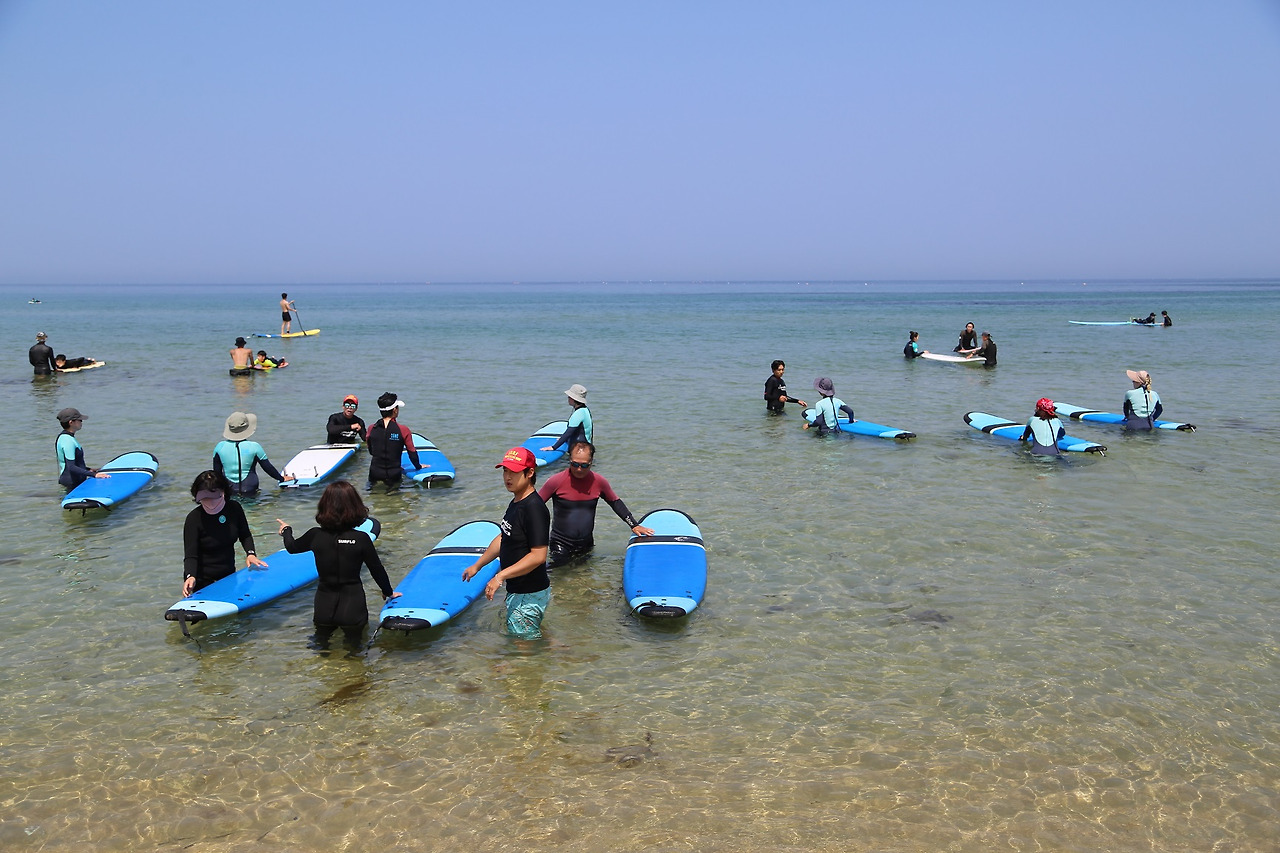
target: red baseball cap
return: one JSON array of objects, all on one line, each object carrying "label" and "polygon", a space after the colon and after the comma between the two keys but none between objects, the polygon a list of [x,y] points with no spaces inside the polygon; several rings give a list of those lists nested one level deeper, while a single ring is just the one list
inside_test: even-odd
[{"label": "red baseball cap", "polygon": [[524,447],[515,447],[506,452],[502,461],[494,468],[506,468],[513,471],[523,471],[536,468],[538,462],[532,451]]}]

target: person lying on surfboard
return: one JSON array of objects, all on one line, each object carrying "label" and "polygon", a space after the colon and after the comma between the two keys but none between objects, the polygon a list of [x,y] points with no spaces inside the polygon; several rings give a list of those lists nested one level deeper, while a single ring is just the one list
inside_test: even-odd
[{"label": "person lying on surfboard", "polygon": [[275,358],[268,356],[265,350],[259,350],[253,364],[254,367],[260,369],[267,369],[287,366],[288,362],[281,358]]},{"label": "person lying on surfboard", "polygon": [[95,358],[88,357],[81,357],[69,358],[64,354],[59,354],[55,356],[54,364],[57,370],[65,370],[77,368],[81,368],[98,363]]}]

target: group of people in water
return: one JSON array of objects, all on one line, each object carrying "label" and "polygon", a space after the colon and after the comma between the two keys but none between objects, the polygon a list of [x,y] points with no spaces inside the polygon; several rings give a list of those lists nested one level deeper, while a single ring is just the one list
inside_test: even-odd
[{"label": "group of people in water", "polygon": [[1173,323],[1167,311],[1161,310],[1161,318],[1157,318],[1155,313],[1151,312],[1146,318],[1131,318],[1131,322],[1143,325],[1161,325],[1165,327],[1171,327]]},{"label": "group of people in water", "polygon": [[[982,358],[986,367],[993,367],[997,365],[997,345],[989,331],[981,332],[981,342],[978,341],[974,324],[970,321],[959,335],[958,342],[952,351],[967,358]],[[903,350],[904,358],[911,359],[920,357],[930,352],[921,348],[919,342],[919,333],[913,330],[909,333],[909,339]]]},{"label": "group of people in water", "polygon": [[[497,465],[511,498],[500,524],[500,533],[462,576],[468,581],[496,558],[501,566],[483,590],[490,601],[505,584],[506,630],[515,638],[533,639],[541,636],[541,625],[550,601],[550,570],[586,556],[592,551],[596,506],[602,498],[637,536],[653,535],[653,530],[640,524],[605,478],[592,471],[595,453],[592,422],[585,386],[574,384],[565,393],[573,412],[562,435],[544,451],[568,445],[569,465],[537,488],[537,457],[526,447],[511,448]],[[190,487],[196,506],[188,515],[184,527],[184,596],[236,572],[235,546],[238,542],[250,567],[263,567],[242,508],[234,499],[256,493],[260,487],[257,468],[283,483],[295,479],[272,466],[260,444],[251,439],[258,425],[253,413],[234,412],[225,422],[222,441],[214,448],[213,467],[199,474]],[[287,552],[313,552],[319,577],[314,606],[315,642],[323,648],[340,627],[349,645],[357,644],[370,621],[360,570],[365,566],[386,599],[395,596],[371,535],[361,528],[370,514],[359,493],[348,481],[336,481],[324,489],[315,516],[317,526],[297,538],[287,521],[276,519]],[[404,402],[389,391],[378,398],[379,419],[368,426],[358,414],[359,397],[348,394],[326,423],[326,441],[337,444],[364,444],[370,456],[369,483],[398,489],[403,475],[402,453],[407,453],[412,467],[423,468],[409,430],[397,421]]]},{"label": "group of people in water", "polygon": [[91,357],[69,357],[64,354],[55,354],[54,350],[47,344],[47,334],[40,330],[36,335],[36,343],[29,348],[29,361],[34,370],[34,375],[39,376],[51,375],[58,372],[82,369],[97,364],[97,360]]}]

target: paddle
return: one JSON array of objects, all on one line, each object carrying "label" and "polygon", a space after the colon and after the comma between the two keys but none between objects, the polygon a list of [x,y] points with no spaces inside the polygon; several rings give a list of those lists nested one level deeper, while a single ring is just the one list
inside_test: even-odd
[{"label": "paddle", "polygon": [[302,328],[302,332],[303,336],[309,336],[309,334],[301,320],[299,313],[296,308],[293,309],[293,313],[297,319],[298,323]]}]

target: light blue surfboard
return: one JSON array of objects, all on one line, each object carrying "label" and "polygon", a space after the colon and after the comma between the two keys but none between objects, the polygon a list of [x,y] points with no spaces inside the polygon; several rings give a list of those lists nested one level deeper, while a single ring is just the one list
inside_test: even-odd
[{"label": "light blue surfboard", "polygon": [[[1087,422],[1116,425],[1123,425],[1126,419],[1123,414],[1111,413],[1088,409],[1068,404],[1055,402],[1055,408],[1058,414],[1076,420]],[[1154,424],[1155,428],[1160,429],[1182,431],[1196,431],[1194,424],[1156,420]]]},{"label": "light blue surfboard", "polygon": [[[970,412],[964,415],[965,422],[975,429],[994,436],[1014,442],[1020,442],[1026,423],[1018,423],[983,412]],[[1106,446],[1070,436],[1065,436],[1057,442],[1059,449],[1063,451],[1095,453],[1105,455]]]},{"label": "light blue surfboard", "polygon": [[1160,320],[1158,320],[1154,323],[1140,323],[1134,320],[1118,321],[1085,321],[1069,320],[1068,324],[1087,326],[1138,326],[1150,328],[1164,328]]},{"label": "light blue surfboard", "polygon": [[358,444],[322,444],[312,446],[300,452],[287,463],[281,470],[282,475],[292,475],[297,479],[280,483],[282,488],[304,487],[314,485],[324,480],[352,458],[358,448]]},{"label": "light blue surfboard", "polygon": [[[916,438],[916,434],[908,431],[879,424],[859,419],[850,422],[847,417],[839,416],[838,421],[840,431],[852,434],[904,441]],[[817,414],[816,408],[808,408],[804,410],[803,415],[808,423],[813,424]]]},{"label": "light blue surfboard", "polygon": [[89,478],[70,491],[60,503],[63,508],[68,510],[81,509],[108,508],[121,502],[139,491],[154,478],[158,465],[156,457],[147,452],[133,451],[118,456],[99,469],[101,473],[111,474],[109,478]]},{"label": "light blue surfboard", "polygon": [[378,617],[381,628],[408,632],[440,625],[455,617],[483,595],[484,588],[500,569],[499,562],[495,559],[483,568],[469,581],[462,581],[462,572],[478,558],[500,532],[499,526],[491,521],[473,521],[459,527],[442,539],[409,573],[395,589],[403,595],[387,601]]},{"label": "light blue surfboard", "polygon": [[548,451],[541,449],[553,445],[560,437],[568,427],[568,421],[562,420],[549,423],[535,433],[519,445],[528,449],[534,454],[538,467],[542,467],[560,460],[568,450],[567,443],[552,451]]},{"label": "light blue surfboard", "polygon": [[[231,616],[266,604],[318,580],[318,575],[313,552],[292,554],[283,549],[264,558],[266,568],[245,568],[215,582],[176,602],[165,613],[165,620],[193,624],[198,622]],[[367,533],[376,541],[380,531],[380,522],[370,517],[355,528]]]},{"label": "light blue surfboard", "polygon": [[416,470],[412,464],[407,450],[403,451],[401,460],[404,476],[416,482],[428,484],[452,482],[457,474],[453,465],[434,443],[421,434],[413,433],[412,440],[420,462],[424,467]]},{"label": "light blue surfboard", "polygon": [[700,529],[689,515],[674,509],[661,509],[647,513],[639,523],[653,529],[655,535],[646,537],[632,535],[625,553],[623,575],[624,595],[632,612],[643,616],[659,618],[674,618],[686,616],[697,608],[704,597],[707,581],[707,559]]}]

